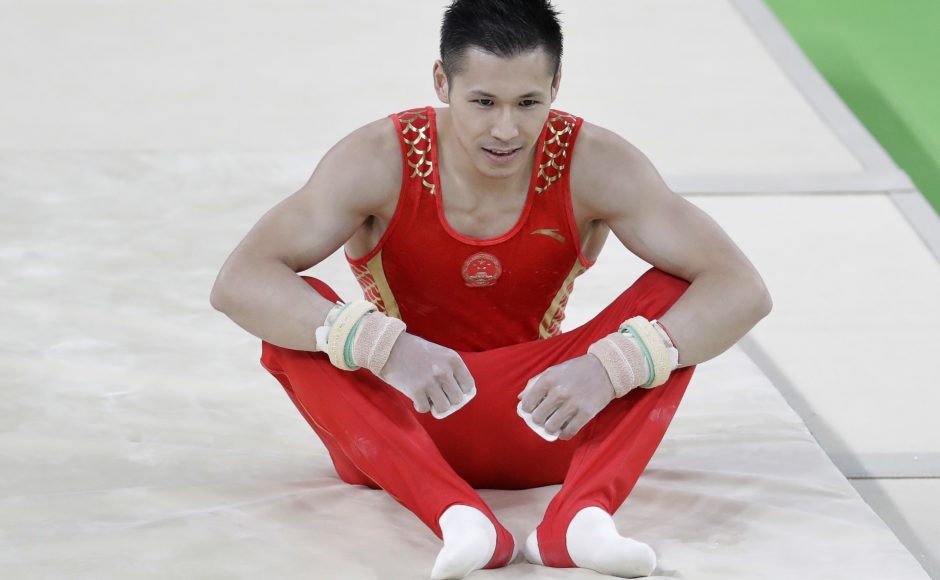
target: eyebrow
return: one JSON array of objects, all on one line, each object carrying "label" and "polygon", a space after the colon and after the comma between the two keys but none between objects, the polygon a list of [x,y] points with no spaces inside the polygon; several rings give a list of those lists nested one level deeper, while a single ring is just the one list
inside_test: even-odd
[{"label": "eyebrow", "polygon": [[[488,98],[494,98],[496,96],[481,90],[472,90],[468,95],[474,96],[478,96]],[[520,99],[535,97],[543,97],[545,94],[541,91],[531,91],[518,97]]]}]

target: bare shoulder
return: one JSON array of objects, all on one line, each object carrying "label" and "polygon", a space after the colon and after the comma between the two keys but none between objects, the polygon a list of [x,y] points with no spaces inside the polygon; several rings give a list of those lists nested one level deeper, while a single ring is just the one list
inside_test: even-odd
[{"label": "bare shoulder", "polygon": [[572,191],[577,193],[580,202],[594,219],[604,219],[628,210],[632,201],[639,200],[639,194],[652,188],[663,192],[665,185],[650,161],[637,147],[618,134],[605,128],[583,121],[574,151],[570,176]]},{"label": "bare shoulder", "polygon": [[390,196],[399,193],[402,177],[402,163],[397,133],[391,118],[382,118],[369,123],[353,131],[337,143],[324,155],[310,179],[310,184],[316,189],[325,188],[346,197],[343,204],[353,207],[361,213],[370,214],[386,203]]},{"label": "bare shoulder", "polygon": [[611,131],[590,125],[582,127],[583,137],[579,136],[571,167],[572,194],[576,187],[595,219],[602,220],[622,243],[635,255],[661,270],[688,281],[710,271],[726,271],[744,272],[759,280],[753,267],[741,251],[715,221],[698,207],[671,190],[649,160],[639,149]]},{"label": "bare shoulder", "polygon": [[249,232],[233,253],[234,263],[255,260],[258,256],[282,262],[298,272],[310,268],[330,255],[349,239],[371,216],[382,211],[390,199],[399,191],[402,171],[396,132],[391,119],[380,119],[355,130],[335,144],[320,160],[308,181],[298,190],[271,208]]}]

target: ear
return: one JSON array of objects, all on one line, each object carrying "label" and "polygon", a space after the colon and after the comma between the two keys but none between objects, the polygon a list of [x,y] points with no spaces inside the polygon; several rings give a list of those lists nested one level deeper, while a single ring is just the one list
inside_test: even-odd
[{"label": "ear", "polygon": [[560,62],[558,69],[552,81],[551,90],[551,102],[553,103],[557,96],[560,85],[561,78],[562,74],[562,66]]},{"label": "ear", "polygon": [[446,104],[449,104],[449,90],[450,90],[447,78],[444,72],[443,64],[441,60],[436,60],[433,67],[433,78],[435,91],[440,101]]}]

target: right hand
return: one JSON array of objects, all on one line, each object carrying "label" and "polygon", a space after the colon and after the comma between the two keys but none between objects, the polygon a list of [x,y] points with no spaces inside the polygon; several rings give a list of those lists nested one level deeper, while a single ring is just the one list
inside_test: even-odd
[{"label": "right hand", "polygon": [[476,395],[475,382],[465,364],[456,351],[423,339],[407,332],[402,332],[396,341],[386,363],[378,376],[384,381],[410,398],[418,412],[425,413],[430,410],[435,418],[441,419],[455,412]]}]

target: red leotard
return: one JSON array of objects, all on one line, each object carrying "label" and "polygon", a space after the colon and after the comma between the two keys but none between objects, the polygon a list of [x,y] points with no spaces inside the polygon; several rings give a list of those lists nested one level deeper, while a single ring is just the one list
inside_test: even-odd
[{"label": "red leotard", "polygon": [[536,146],[536,154],[524,209],[513,228],[494,238],[480,239],[463,235],[449,226],[444,213],[438,160],[435,110],[428,106],[392,115],[402,148],[404,168],[403,181],[397,208],[386,231],[374,249],[358,260],[345,255],[367,298],[384,312],[406,321],[408,332],[444,346],[465,351],[479,351],[557,335],[574,279],[592,265],[583,255],[571,205],[568,169],[582,119],[552,109]]},{"label": "red leotard", "polygon": [[[477,239],[462,235],[447,224],[443,211],[437,159],[434,109],[428,107],[391,115],[399,134],[405,171],[395,215],[376,247],[359,260],[347,258],[365,294],[385,313],[405,320],[408,332],[456,350],[475,379],[477,396],[455,413],[439,421],[429,413],[418,413],[410,399],[365,369],[345,372],[331,365],[326,353],[291,350],[262,341],[262,365],[276,377],[326,447],[339,477],[345,482],[383,489],[410,510],[440,538],[439,516],[454,503],[476,507],[492,520],[497,530],[497,548],[486,568],[505,566],[512,554],[513,538],[473,488],[517,489],[563,483],[538,526],[539,549],[545,566],[574,567],[564,542],[568,523],[581,508],[595,505],[613,515],[627,497],[661,441],[696,367],[677,368],[664,384],[654,389],[638,388],[611,402],[570,440],[544,441],[516,413],[517,396],[531,377],[572,358],[585,355],[589,346],[635,315],[659,319],[688,288],[689,282],[652,267],[590,321],[563,334],[559,328],[574,279],[591,265],[582,254],[571,206],[568,174],[581,119],[552,110],[540,136],[525,208],[515,226],[495,239]],[[304,275],[303,279],[327,300],[342,300],[324,281]]]}]

